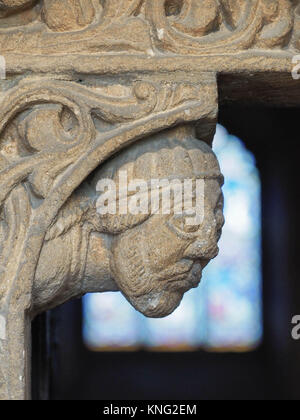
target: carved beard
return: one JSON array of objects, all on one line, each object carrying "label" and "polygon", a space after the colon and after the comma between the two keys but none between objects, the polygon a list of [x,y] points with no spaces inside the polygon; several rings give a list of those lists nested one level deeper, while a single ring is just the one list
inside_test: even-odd
[{"label": "carved beard", "polygon": [[130,231],[128,233],[119,237],[115,242],[113,246],[113,260],[111,268],[116,282],[126,299],[131,303],[134,308],[148,317],[159,318],[167,316],[173,312],[179,305],[182,299],[184,293],[189,289],[184,287],[182,290],[166,290],[165,285],[163,281],[157,281],[156,277],[153,273],[147,272],[147,263],[140,248],[136,245],[140,243],[139,233]]}]

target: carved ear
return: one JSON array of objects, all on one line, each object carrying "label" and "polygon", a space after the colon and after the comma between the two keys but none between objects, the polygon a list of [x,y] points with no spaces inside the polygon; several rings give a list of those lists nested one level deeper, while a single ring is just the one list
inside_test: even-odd
[{"label": "carved ear", "polygon": [[[66,0],[62,2],[61,0],[44,0],[43,16],[44,20],[50,29],[58,32],[71,31],[77,30],[92,23],[95,16],[95,9],[94,5],[97,4],[92,0]],[[100,1],[99,4],[100,9]]]}]

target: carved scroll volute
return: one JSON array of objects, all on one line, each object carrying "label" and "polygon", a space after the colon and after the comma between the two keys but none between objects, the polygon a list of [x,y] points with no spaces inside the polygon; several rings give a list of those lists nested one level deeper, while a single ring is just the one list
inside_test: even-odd
[{"label": "carved scroll volute", "polygon": [[259,47],[265,48],[284,47],[289,43],[294,25],[294,15],[292,3],[288,0],[278,0],[276,3],[272,0],[263,0],[262,7],[265,24],[266,23],[258,37],[256,45]]},{"label": "carved scroll volute", "polygon": [[[215,127],[217,111],[217,93],[215,75],[202,75],[202,82],[193,83],[181,81],[167,82],[137,81],[129,86],[114,88],[93,89],[70,82],[50,80],[25,80],[15,88],[9,91],[1,104],[0,117],[0,206],[1,210],[0,229],[0,399],[29,399],[30,375],[30,360],[29,347],[33,281],[45,235],[61,208],[74,191],[97,166],[129,144],[152,133],[183,122],[202,121],[202,138],[211,141]],[[106,123],[104,132],[94,123],[96,119]],[[115,96],[115,91],[122,92],[121,96]]]},{"label": "carved scroll volute", "polygon": [[94,0],[64,0],[64,3],[60,0],[44,0],[43,11],[42,13],[44,20],[49,28],[55,31],[62,31],[77,30],[91,24],[96,14],[96,6],[100,11],[100,2],[98,2],[98,6]]},{"label": "carved scroll volute", "polygon": [[[1,0],[0,5],[0,49],[2,53],[16,53],[55,54],[60,53],[69,54],[85,52],[106,53],[118,51],[151,54],[158,50],[165,53],[189,54],[198,55],[209,53],[233,53],[251,48],[283,48],[290,44],[297,2],[289,0],[113,0],[45,0],[41,1],[27,0]],[[26,26],[28,22],[33,22],[29,30]]]},{"label": "carved scroll volute", "polygon": [[158,48],[180,54],[198,54],[208,52],[228,52],[246,49],[252,47],[269,48],[284,46],[289,42],[291,32],[293,28],[293,6],[289,0],[222,0],[218,1],[214,0],[158,0],[154,2],[148,0],[146,4],[146,15],[152,23],[154,39]]},{"label": "carved scroll volute", "polygon": [[220,11],[218,3],[214,0],[199,0],[173,1],[172,0],[165,2],[165,12],[173,26],[175,28],[182,32],[192,36],[202,36],[215,31],[219,30],[221,22]]}]

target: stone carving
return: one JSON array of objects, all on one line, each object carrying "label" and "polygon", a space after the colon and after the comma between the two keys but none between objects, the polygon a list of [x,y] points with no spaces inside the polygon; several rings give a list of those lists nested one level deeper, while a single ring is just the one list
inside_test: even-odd
[{"label": "stone carving", "polygon": [[60,31],[77,30],[92,23],[96,13],[96,3],[91,0],[67,0],[63,3],[59,0],[49,0],[44,2],[42,13],[43,19],[49,28],[55,31]]},{"label": "stone carving", "polygon": [[[287,84],[285,76],[291,77],[292,57],[299,48],[299,0],[0,0],[0,52],[7,64],[7,80],[0,81],[0,399],[24,399],[30,397],[30,323],[35,314],[89,291],[120,290],[134,307],[149,316],[163,316],[174,310],[187,290],[197,285],[203,268],[217,253],[217,244],[223,223],[220,169],[210,148],[215,127],[218,107],[218,86],[221,100],[249,97],[248,88],[256,89],[253,75],[261,77],[257,96],[269,99],[271,91],[277,99],[287,103],[285,86],[292,87],[291,104],[300,103],[295,84]],[[148,181],[154,171],[167,178],[188,176],[205,181],[204,220],[194,227],[187,226],[186,216],[145,214],[132,217],[117,214],[113,217],[101,216],[96,211],[96,181],[105,177],[116,179],[125,166]],[[273,80],[272,72],[283,76]],[[241,89],[245,78],[250,83]]]},{"label": "stone carving", "polygon": [[[211,52],[231,52],[253,48],[282,48],[289,44],[294,25],[294,16],[297,3],[290,0],[117,0],[46,0],[42,3],[31,1],[6,1],[0,3],[4,30],[0,31],[0,48],[2,52],[17,52],[42,54],[96,52],[112,53],[118,51],[133,53],[157,54],[158,52],[184,54],[199,54]],[[23,25],[28,23],[28,18],[33,22],[29,32]],[[24,15],[22,29],[22,19],[17,17],[20,13]],[[6,18],[14,11],[16,22],[13,17]],[[33,8],[35,12],[35,20],[33,16]]]},{"label": "stone carving", "polygon": [[[0,398],[23,398],[28,396],[28,355],[26,351],[31,318],[36,312],[60,303],[89,289],[78,285],[86,277],[82,254],[77,254],[78,258],[76,264],[72,259],[70,275],[66,283],[64,276],[53,279],[50,274],[42,276],[47,265],[45,258],[38,269],[38,263],[42,251],[42,259],[53,232],[53,225],[59,213],[73,193],[91,172],[113,155],[132,143],[156,131],[165,129],[173,125],[195,121],[202,121],[197,130],[204,140],[211,141],[216,117],[216,85],[214,76],[204,76],[201,85],[183,81],[164,82],[160,80],[136,80],[129,84],[105,83],[101,86],[86,86],[72,82],[32,78],[26,79],[7,91],[1,103],[0,120],[0,200],[1,206],[0,241],[0,318],[5,320],[1,342],[0,364],[1,368],[0,387]],[[72,223],[78,219],[73,205],[70,217]],[[77,241],[73,234],[71,241],[84,249],[84,241]],[[64,247],[68,240],[64,238]],[[38,276],[35,283],[35,271]],[[115,275],[119,282],[120,275]],[[121,289],[126,293],[126,286]],[[214,256],[208,253],[208,258]]]},{"label": "stone carving", "polygon": [[171,51],[177,53],[198,54],[206,52],[230,51],[241,50],[252,47],[272,48],[284,46],[289,42],[293,24],[293,10],[292,3],[288,0],[222,0],[218,1],[212,0],[172,0],[159,0],[155,2],[147,2],[147,13],[152,23],[154,37],[159,49]]},{"label": "stone carving", "polygon": [[0,28],[8,28],[16,26],[22,26],[35,21],[39,17],[40,6],[36,0],[4,0],[0,2]]},{"label": "stone carving", "polygon": [[[199,284],[202,271],[209,261],[217,255],[217,243],[220,237],[223,224],[223,198],[220,187],[223,181],[217,161],[209,146],[193,137],[193,129],[188,127],[170,130],[133,146],[111,161],[97,172],[89,183],[85,183],[67,203],[48,232],[41,255],[34,285],[33,297],[35,310],[44,309],[88,292],[96,292],[121,290],[134,307],[147,316],[158,317],[169,315],[180,303],[183,293]],[[154,214],[117,214],[101,216],[96,211],[96,189],[97,181],[110,177],[117,182],[121,171],[127,171],[129,176],[128,183],[134,178],[149,182],[159,174],[161,179],[205,179],[205,198],[204,221],[196,225],[186,224],[187,212],[177,216],[172,208],[170,215]]]},{"label": "stone carving", "polygon": [[33,5],[36,1],[34,0],[1,0],[0,5],[1,16],[3,17],[15,12],[19,12]]},{"label": "stone carving", "polygon": [[26,27],[13,27],[0,33],[0,51],[5,52],[16,52],[21,45],[21,52],[46,54],[57,53],[81,53],[85,51],[94,52],[114,52],[118,51],[143,52],[151,48],[150,32],[148,26],[143,18],[137,16],[141,4],[141,0],[111,0],[101,2],[97,0],[44,0],[43,5],[39,4],[35,7],[41,7],[39,15],[33,23],[30,32],[27,32]]}]

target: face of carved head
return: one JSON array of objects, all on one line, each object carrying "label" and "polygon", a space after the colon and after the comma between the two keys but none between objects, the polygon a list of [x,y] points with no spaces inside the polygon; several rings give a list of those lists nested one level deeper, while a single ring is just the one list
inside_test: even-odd
[{"label": "face of carved head", "polygon": [[112,267],[114,278],[122,292],[134,307],[148,317],[164,317],[173,312],[179,304],[185,292],[198,286],[202,276],[202,271],[209,261],[218,255],[218,242],[224,222],[223,213],[223,197],[218,180],[205,180],[205,189],[204,221],[198,225],[187,225],[187,216],[170,215],[154,215],[142,224],[116,237],[113,243],[112,254],[113,254]]},{"label": "face of carved head", "polygon": [[[163,138],[161,136],[139,145],[135,152],[131,152],[128,159],[118,157],[118,164],[110,165],[109,170],[114,166],[116,169],[114,174],[110,173],[110,178],[116,180],[121,170],[127,169],[131,178],[144,179],[148,181],[153,178],[202,179],[202,218],[191,224],[191,211],[195,211],[195,203],[192,199],[189,207],[184,207],[182,214],[178,214],[172,208],[169,214],[153,214],[141,220],[141,216],[113,216],[111,220],[107,217],[101,220],[107,233],[115,230],[111,246],[111,259],[110,264],[113,277],[118,287],[133,306],[147,317],[164,317],[173,312],[179,304],[185,292],[199,285],[202,275],[202,270],[218,253],[218,243],[224,222],[223,209],[222,178],[217,160],[209,146],[196,139],[177,132],[174,138],[174,132]],[[101,171],[100,178],[105,177],[108,173]]]}]

